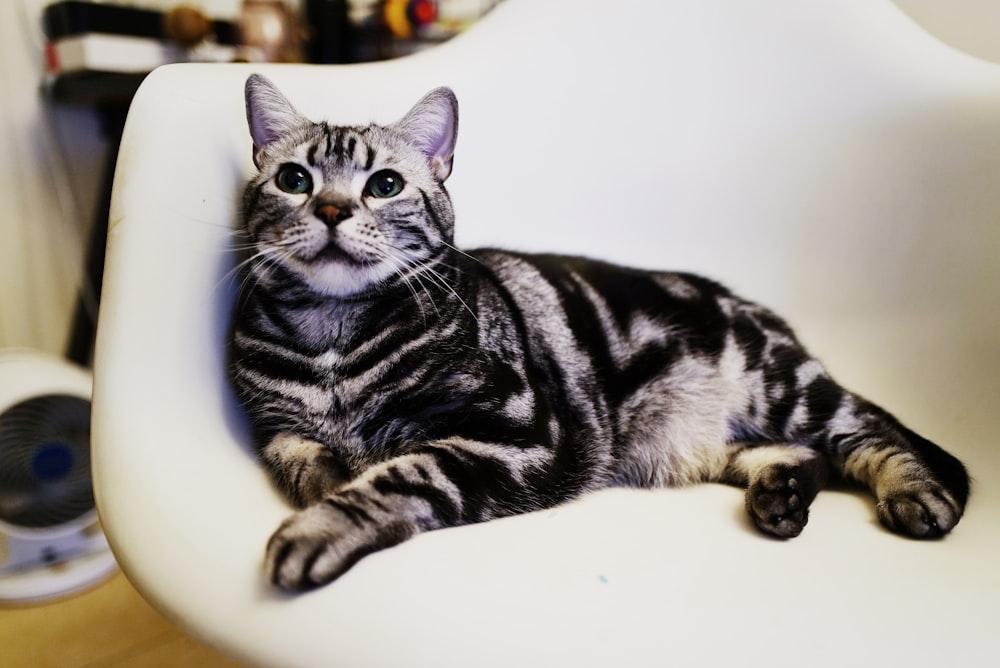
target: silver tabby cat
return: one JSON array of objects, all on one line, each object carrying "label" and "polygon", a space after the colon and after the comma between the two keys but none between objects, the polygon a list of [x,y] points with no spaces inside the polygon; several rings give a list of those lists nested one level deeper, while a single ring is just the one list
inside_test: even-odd
[{"label": "silver tabby cat", "polygon": [[267,575],[280,587],[299,591],[331,582],[367,554],[399,543],[421,532],[541,509],[607,486],[653,487],[715,480],[746,487],[746,511],[760,531],[783,538],[799,535],[807,521],[809,505],[831,475],[858,482],[872,491],[880,520],[891,530],[913,537],[938,537],[957,525],[970,492],[967,471],[957,459],[905,427],[887,412],[837,385],[776,315],[697,275],[641,271],[577,257],[523,254],[490,249],[461,252],[452,246],[454,214],[443,183],[450,174],[457,130],[457,103],[450,89],[434,89],[393,126],[337,127],[303,118],[269,80],[255,74],[246,81],[247,113],[257,174],[244,192],[245,231],[253,250],[244,261],[244,290],[236,306],[230,352],[232,381],[252,423],[261,458],[279,486],[300,509],[277,529],[266,548]]}]

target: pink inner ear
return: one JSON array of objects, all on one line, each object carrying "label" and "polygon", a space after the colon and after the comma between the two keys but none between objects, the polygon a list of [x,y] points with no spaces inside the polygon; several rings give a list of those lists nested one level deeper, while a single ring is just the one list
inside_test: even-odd
[{"label": "pink inner ear", "polygon": [[247,81],[245,93],[248,128],[256,148],[262,148],[309,121],[298,113],[292,105],[270,81],[259,75],[251,75]]},{"label": "pink inner ear", "polygon": [[249,130],[255,146],[262,147],[272,142],[275,138],[274,134],[265,122],[260,118],[258,113],[255,113],[252,107],[249,116]]},{"label": "pink inner ear", "polygon": [[448,161],[436,156],[432,159],[431,164],[432,169],[436,177],[441,181],[446,180],[450,175],[452,168],[452,161],[449,157]]},{"label": "pink inner ear", "polygon": [[413,107],[397,125],[403,132],[421,151],[427,159],[437,178],[443,181],[450,175],[457,130],[457,104],[452,91],[442,88],[430,92]]},{"label": "pink inner ear", "polygon": [[250,134],[256,146],[262,148],[277,140],[304,121],[290,108],[285,109],[267,104],[260,104],[259,100],[248,100],[248,122]]},{"label": "pink inner ear", "polygon": [[449,176],[452,168],[452,162],[456,132],[455,124],[453,116],[449,113],[446,118],[446,122],[439,132],[436,144],[433,148],[432,155],[430,155],[432,167],[437,177],[443,181]]}]

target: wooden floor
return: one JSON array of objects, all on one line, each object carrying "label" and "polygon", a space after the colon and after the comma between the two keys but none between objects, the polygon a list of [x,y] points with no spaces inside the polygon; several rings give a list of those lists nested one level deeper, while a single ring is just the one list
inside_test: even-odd
[{"label": "wooden floor", "polygon": [[237,664],[207,648],[178,630],[144,601],[119,571],[111,578],[95,588],[78,595],[51,603],[17,608],[0,607],[0,665],[7,668],[171,668],[178,666],[197,666],[207,668],[235,668]]}]

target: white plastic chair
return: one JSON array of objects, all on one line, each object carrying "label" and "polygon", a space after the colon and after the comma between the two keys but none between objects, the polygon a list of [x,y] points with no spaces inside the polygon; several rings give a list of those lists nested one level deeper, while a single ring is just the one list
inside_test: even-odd
[{"label": "white plastic chair", "polygon": [[[997,399],[1000,395],[1000,68],[953,51],[928,35],[887,0],[631,1],[509,0],[481,23],[449,43],[410,58],[358,67],[173,65],[153,72],[134,99],[118,161],[96,359],[93,459],[99,508],[111,545],[130,580],[159,610],[204,641],[248,663],[278,666],[419,666],[906,665],[987,665],[1000,656],[996,621],[1000,519]],[[609,490],[550,511],[425,535],[364,559],[334,584],[295,598],[274,592],[260,571],[264,544],[290,509],[257,465],[224,375],[224,340],[235,284],[229,247],[242,184],[252,168],[241,87],[251,71],[266,73],[306,115],[347,123],[396,120],[430,87],[449,84],[459,95],[461,118],[452,192],[460,243],[586,254],[642,266],[692,270],[708,274],[781,312],[842,383],[875,400],[968,463],[977,482],[967,516],[951,535],[937,543],[906,540],[881,529],[868,496],[844,489],[820,493],[803,536],[784,543],[757,534],[744,515],[741,490],[715,485],[657,491]]]}]

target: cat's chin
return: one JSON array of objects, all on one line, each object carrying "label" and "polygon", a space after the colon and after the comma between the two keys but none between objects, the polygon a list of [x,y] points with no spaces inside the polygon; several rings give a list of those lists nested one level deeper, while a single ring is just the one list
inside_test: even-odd
[{"label": "cat's chin", "polygon": [[379,264],[371,265],[363,265],[352,262],[346,262],[338,258],[331,258],[325,261],[299,267],[297,272],[304,283],[314,292],[325,297],[344,298],[351,298],[371,293],[373,289],[387,278],[392,270],[384,270]]}]

